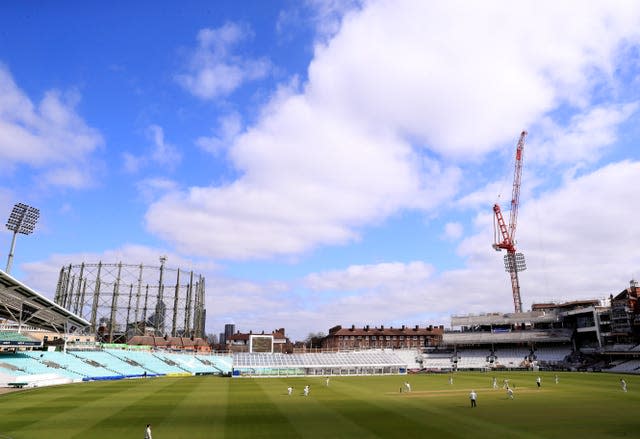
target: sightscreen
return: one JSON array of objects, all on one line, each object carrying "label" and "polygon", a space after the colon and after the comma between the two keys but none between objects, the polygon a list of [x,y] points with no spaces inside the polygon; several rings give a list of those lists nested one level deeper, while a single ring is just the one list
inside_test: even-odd
[{"label": "sightscreen", "polygon": [[273,353],[273,335],[250,335],[250,352],[267,353]]}]

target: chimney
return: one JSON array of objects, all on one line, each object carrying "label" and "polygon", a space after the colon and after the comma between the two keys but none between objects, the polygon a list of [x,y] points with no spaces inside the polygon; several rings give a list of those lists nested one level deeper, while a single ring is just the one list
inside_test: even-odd
[{"label": "chimney", "polygon": [[355,329],[355,325],[352,324],[351,331],[354,331]]},{"label": "chimney", "polygon": [[370,327],[368,326],[370,325],[366,325],[364,329],[366,330],[364,331],[368,331]]},{"label": "chimney", "polygon": [[381,325],[380,330],[384,330],[384,325]]},{"label": "chimney", "polygon": [[405,329],[405,325],[402,325],[401,330],[404,331]]},{"label": "chimney", "polygon": [[415,331],[417,331],[419,329],[419,325],[415,325],[414,330]]}]

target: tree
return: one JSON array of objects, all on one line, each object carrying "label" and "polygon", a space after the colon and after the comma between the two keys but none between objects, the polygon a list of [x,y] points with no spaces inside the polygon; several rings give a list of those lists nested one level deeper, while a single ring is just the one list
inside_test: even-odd
[{"label": "tree", "polygon": [[313,333],[309,333],[305,340],[305,346],[308,348],[319,348],[322,346],[322,342],[325,337],[326,339],[326,335],[324,332],[320,331],[321,332]]},{"label": "tree", "polygon": [[210,334],[206,334],[206,339],[209,344],[209,345],[213,345],[217,344],[218,340],[217,335],[212,333],[208,333]]}]

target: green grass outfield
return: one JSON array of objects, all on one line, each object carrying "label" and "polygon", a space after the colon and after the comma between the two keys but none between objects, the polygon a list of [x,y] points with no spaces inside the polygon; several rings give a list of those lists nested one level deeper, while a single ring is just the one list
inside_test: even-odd
[{"label": "green grass outfield", "polygon": [[[630,391],[623,393],[619,384],[620,374],[559,373],[560,384],[554,384],[553,373],[542,373],[542,388],[538,390],[535,383],[537,373],[521,372],[495,373],[456,373],[453,385],[448,384],[448,375],[422,375],[371,377],[333,377],[326,388],[323,377],[238,379],[211,377],[161,378],[88,383],[33,389],[0,395],[0,438],[25,439],[33,438],[62,439],[81,438],[142,439],[145,425],[152,422],[154,439],[241,438],[343,438],[356,439],[379,438],[601,438],[640,437],[640,376],[625,376]],[[491,379],[495,374],[500,385],[506,377],[515,389],[515,400],[508,400],[504,390],[491,390]],[[478,394],[478,408],[470,408],[468,394],[473,387]],[[404,380],[410,381],[413,391],[409,393],[399,391]],[[301,395],[304,384],[311,384],[311,394],[307,398]],[[286,388],[289,384],[295,387],[294,395],[287,397]]]}]

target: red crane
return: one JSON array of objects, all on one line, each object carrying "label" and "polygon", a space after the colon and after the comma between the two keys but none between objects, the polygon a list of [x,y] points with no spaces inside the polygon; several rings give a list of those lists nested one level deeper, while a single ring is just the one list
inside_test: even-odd
[{"label": "red crane", "polygon": [[522,131],[516,149],[514,179],[513,184],[510,215],[508,228],[505,223],[499,203],[494,204],[493,209],[495,215],[494,220],[494,241],[493,248],[497,251],[506,250],[507,254],[504,257],[505,269],[510,274],[513,294],[514,308],[516,313],[522,312],[522,303],[520,293],[520,288],[518,276],[518,272],[526,270],[526,266],[523,253],[516,253],[515,238],[520,191],[523,153],[527,131]]}]

